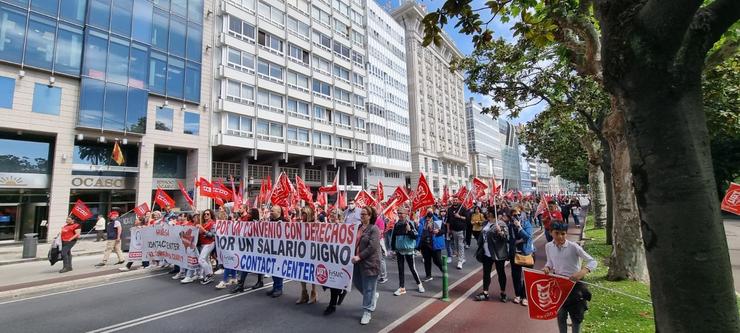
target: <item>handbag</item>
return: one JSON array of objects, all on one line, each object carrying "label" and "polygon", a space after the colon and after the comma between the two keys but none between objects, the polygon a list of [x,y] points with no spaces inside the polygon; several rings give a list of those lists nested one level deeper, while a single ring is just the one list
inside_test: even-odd
[{"label": "handbag", "polygon": [[483,245],[479,246],[478,246],[475,257],[478,262],[483,263],[484,257],[485,255]]},{"label": "handbag", "polygon": [[396,250],[403,251],[410,251],[415,249],[416,247],[416,240],[413,238],[409,236],[405,235],[398,235],[400,236],[396,236]]},{"label": "handbag", "polygon": [[514,259],[514,263],[517,265],[524,267],[533,267],[534,265],[534,258],[532,254],[525,255],[519,253],[515,253]]}]

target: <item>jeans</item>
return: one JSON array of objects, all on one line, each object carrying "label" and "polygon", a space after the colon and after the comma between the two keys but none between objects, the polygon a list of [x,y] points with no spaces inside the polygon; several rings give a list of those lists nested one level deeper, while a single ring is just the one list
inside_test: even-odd
[{"label": "jeans", "polygon": [[283,289],[283,278],[274,276],[272,276],[273,284],[273,291],[282,291]]},{"label": "jeans", "polygon": [[496,260],[494,262],[497,275],[501,293],[505,293],[506,289],[506,285],[507,279],[505,272],[505,267],[506,261],[504,260]]},{"label": "jeans", "polygon": [[353,277],[353,284],[358,291],[362,293],[363,297],[362,306],[365,311],[373,312],[375,309],[377,304],[376,303],[377,299],[375,297],[377,286],[378,275],[368,276],[362,274],[359,267],[361,265],[355,265]]},{"label": "jeans", "polygon": [[553,240],[553,236],[551,235],[549,230],[545,229],[545,231],[544,231],[547,242],[551,242]]},{"label": "jeans", "polygon": [[107,262],[110,256],[111,252],[115,251],[116,254],[119,262],[123,262],[124,261],[124,257],[123,253],[121,249],[121,240],[116,240],[110,239],[112,240],[107,240],[106,244],[106,248],[104,253],[103,260],[104,263]]},{"label": "jeans", "polygon": [[404,288],[405,279],[404,266],[404,262],[405,260],[417,284],[422,283],[415,268],[414,260],[412,254],[406,255],[397,254],[397,260],[399,279],[399,287]]},{"label": "jeans", "polygon": [[491,281],[491,273],[493,264],[493,260],[489,257],[484,255],[482,263],[483,267],[483,281],[482,290],[487,292],[489,288]]},{"label": "jeans", "polygon": [[470,246],[471,242],[472,234],[472,223],[467,222],[466,225],[466,229],[464,230],[465,238],[465,245]]},{"label": "jeans", "polygon": [[72,268],[72,264],[71,263],[72,261],[71,248],[76,244],[77,240],[72,240],[74,241],[66,242],[62,242],[62,247],[61,254],[63,262],[63,268]]},{"label": "jeans", "polygon": [[524,284],[522,270],[522,266],[515,264],[513,260],[510,263],[511,275],[513,282],[514,291],[516,296],[525,299],[526,297]]},{"label": "jeans", "polygon": [[452,257],[452,237],[453,236],[450,235],[446,236],[446,247],[447,257],[450,258]]},{"label": "jeans", "polygon": [[[557,319],[559,331],[561,333],[567,333],[567,325],[568,311],[562,308],[557,312]],[[572,317],[572,333],[580,333],[580,327],[581,321],[576,322]]]},{"label": "jeans", "polygon": [[432,262],[443,272],[444,271],[442,266],[441,255],[441,250],[434,250],[430,244],[421,244],[421,253],[423,258],[424,266],[426,277],[431,277]]},{"label": "jeans", "polygon": [[453,231],[453,249],[457,250],[458,259],[458,263],[465,263],[465,230],[460,231]]},{"label": "jeans", "polygon": [[579,218],[577,213],[573,213],[572,215],[574,220],[575,225],[577,226],[581,225],[580,224]]},{"label": "jeans", "polygon": [[236,270],[230,269],[225,268],[222,281],[224,282],[228,282],[228,280],[232,278],[236,278]]},{"label": "jeans", "polygon": [[213,251],[215,247],[215,243],[208,244],[202,245],[200,254],[198,262],[203,272],[206,276],[214,274],[210,260],[210,255],[212,251]]}]

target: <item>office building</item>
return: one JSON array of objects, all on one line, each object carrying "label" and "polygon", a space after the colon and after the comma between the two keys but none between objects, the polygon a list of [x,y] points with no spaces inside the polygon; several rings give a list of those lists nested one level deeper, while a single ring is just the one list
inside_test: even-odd
[{"label": "office building", "polygon": [[[59,232],[73,204],[79,199],[84,201],[94,214],[107,214],[114,206],[126,212],[142,202],[151,203],[153,193],[158,187],[166,190],[180,203],[185,202],[177,189],[179,180],[192,190],[194,175],[210,173],[208,133],[209,129],[208,107],[202,103],[210,94],[210,53],[203,45],[209,42],[213,17],[205,14],[211,0],[183,0],[161,1],[137,0],[61,0],[41,1],[0,1],[0,116],[4,120],[0,127],[0,193],[3,198],[0,207],[0,241],[19,241],[25,233],[40,233],[41,240]],[[122,165],[112,161],[112,150],[115,143],[120,145],[124,158]],[[94,218],[83,222],[83,234],[91,229],[95,222]]]},{"label": "office building", "polygon": [[313,188],[330,183],[338,171],[340,188],[353,192],[367,185],[366,168],[369,161],[365,146],[368,140],[366,98],[367,75],[365,65],[367,59],[364,0],[309,1],[305,0],[271,1],[261,0],[219,1],[215,16],[217,29],[214,53],[216,68],[212,125],[213,178],[226,178],[233,176],[248,189],[250,197],[256,195],[262,180],[270,176],[274,181],[283,171],[292,179],[298,174]]},{"label": "office building", "polygon": [[463,88],[463,76],[461,72],[451,72],[449,66],[451,59],[463,57],[450,38],[443,33],[441,45],[422,46],[423,34],[422,18],[427,14],[425,7],[413,1],[407,1],[392,12],[392,16],[404,27],[407,64],[408,96],[411,139],[411,158],[412,172],[407,182],[414,188],[417,184],[420,173],[424,173],[435,195],[440,197],[445,184],[453,191],[468,183],[468,151],[466,133]]}]

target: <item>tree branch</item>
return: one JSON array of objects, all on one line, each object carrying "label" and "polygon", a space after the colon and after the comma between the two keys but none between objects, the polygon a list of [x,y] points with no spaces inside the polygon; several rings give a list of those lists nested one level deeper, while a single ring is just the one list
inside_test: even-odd
[{"label": "tree branch", "polygon": [[645,4],[640,8],[636,18],[642,36],[646,42],[653,45],[651,48],[656,49],[671,55],[680,47],[682,38],[690,25],[695,14],[702,4],[704,0],[674,0],[670,1],[658,0],[647,0]]},{"label": "tree branch", "polygon": [[689,71],[699,74],[703,68],[707,52],[711,49],[715,42],[719,40],[723,33],[740,18],[740,1],[736,0],[716,0],[708,5],[698,10],[694,16],[688,31],[685,36],[678,54],[676,58],[676,71]]},{"label": "tree branch", "polygon": [[740,39],[734,39],[732,40],[727,40],[716,50],[707,56],[704,67],[705,69],[712,68],[722,63],[727,59],[731,57],[739,51],[740,51]]}]

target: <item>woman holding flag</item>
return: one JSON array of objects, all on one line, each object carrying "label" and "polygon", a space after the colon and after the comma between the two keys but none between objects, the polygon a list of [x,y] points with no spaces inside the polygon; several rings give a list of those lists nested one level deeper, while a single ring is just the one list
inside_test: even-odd
[{"label": "woman holding flag", "polygon": [[70,215],[66,220],[66,224],[62,227],[60,235],[62,244],[61,254],[63,262],[63,267],[58,273],[64,273],[72,271],[72,261],[71,248],[75,245],[81,234],[81,226],[78,224],[76,219]]}]

